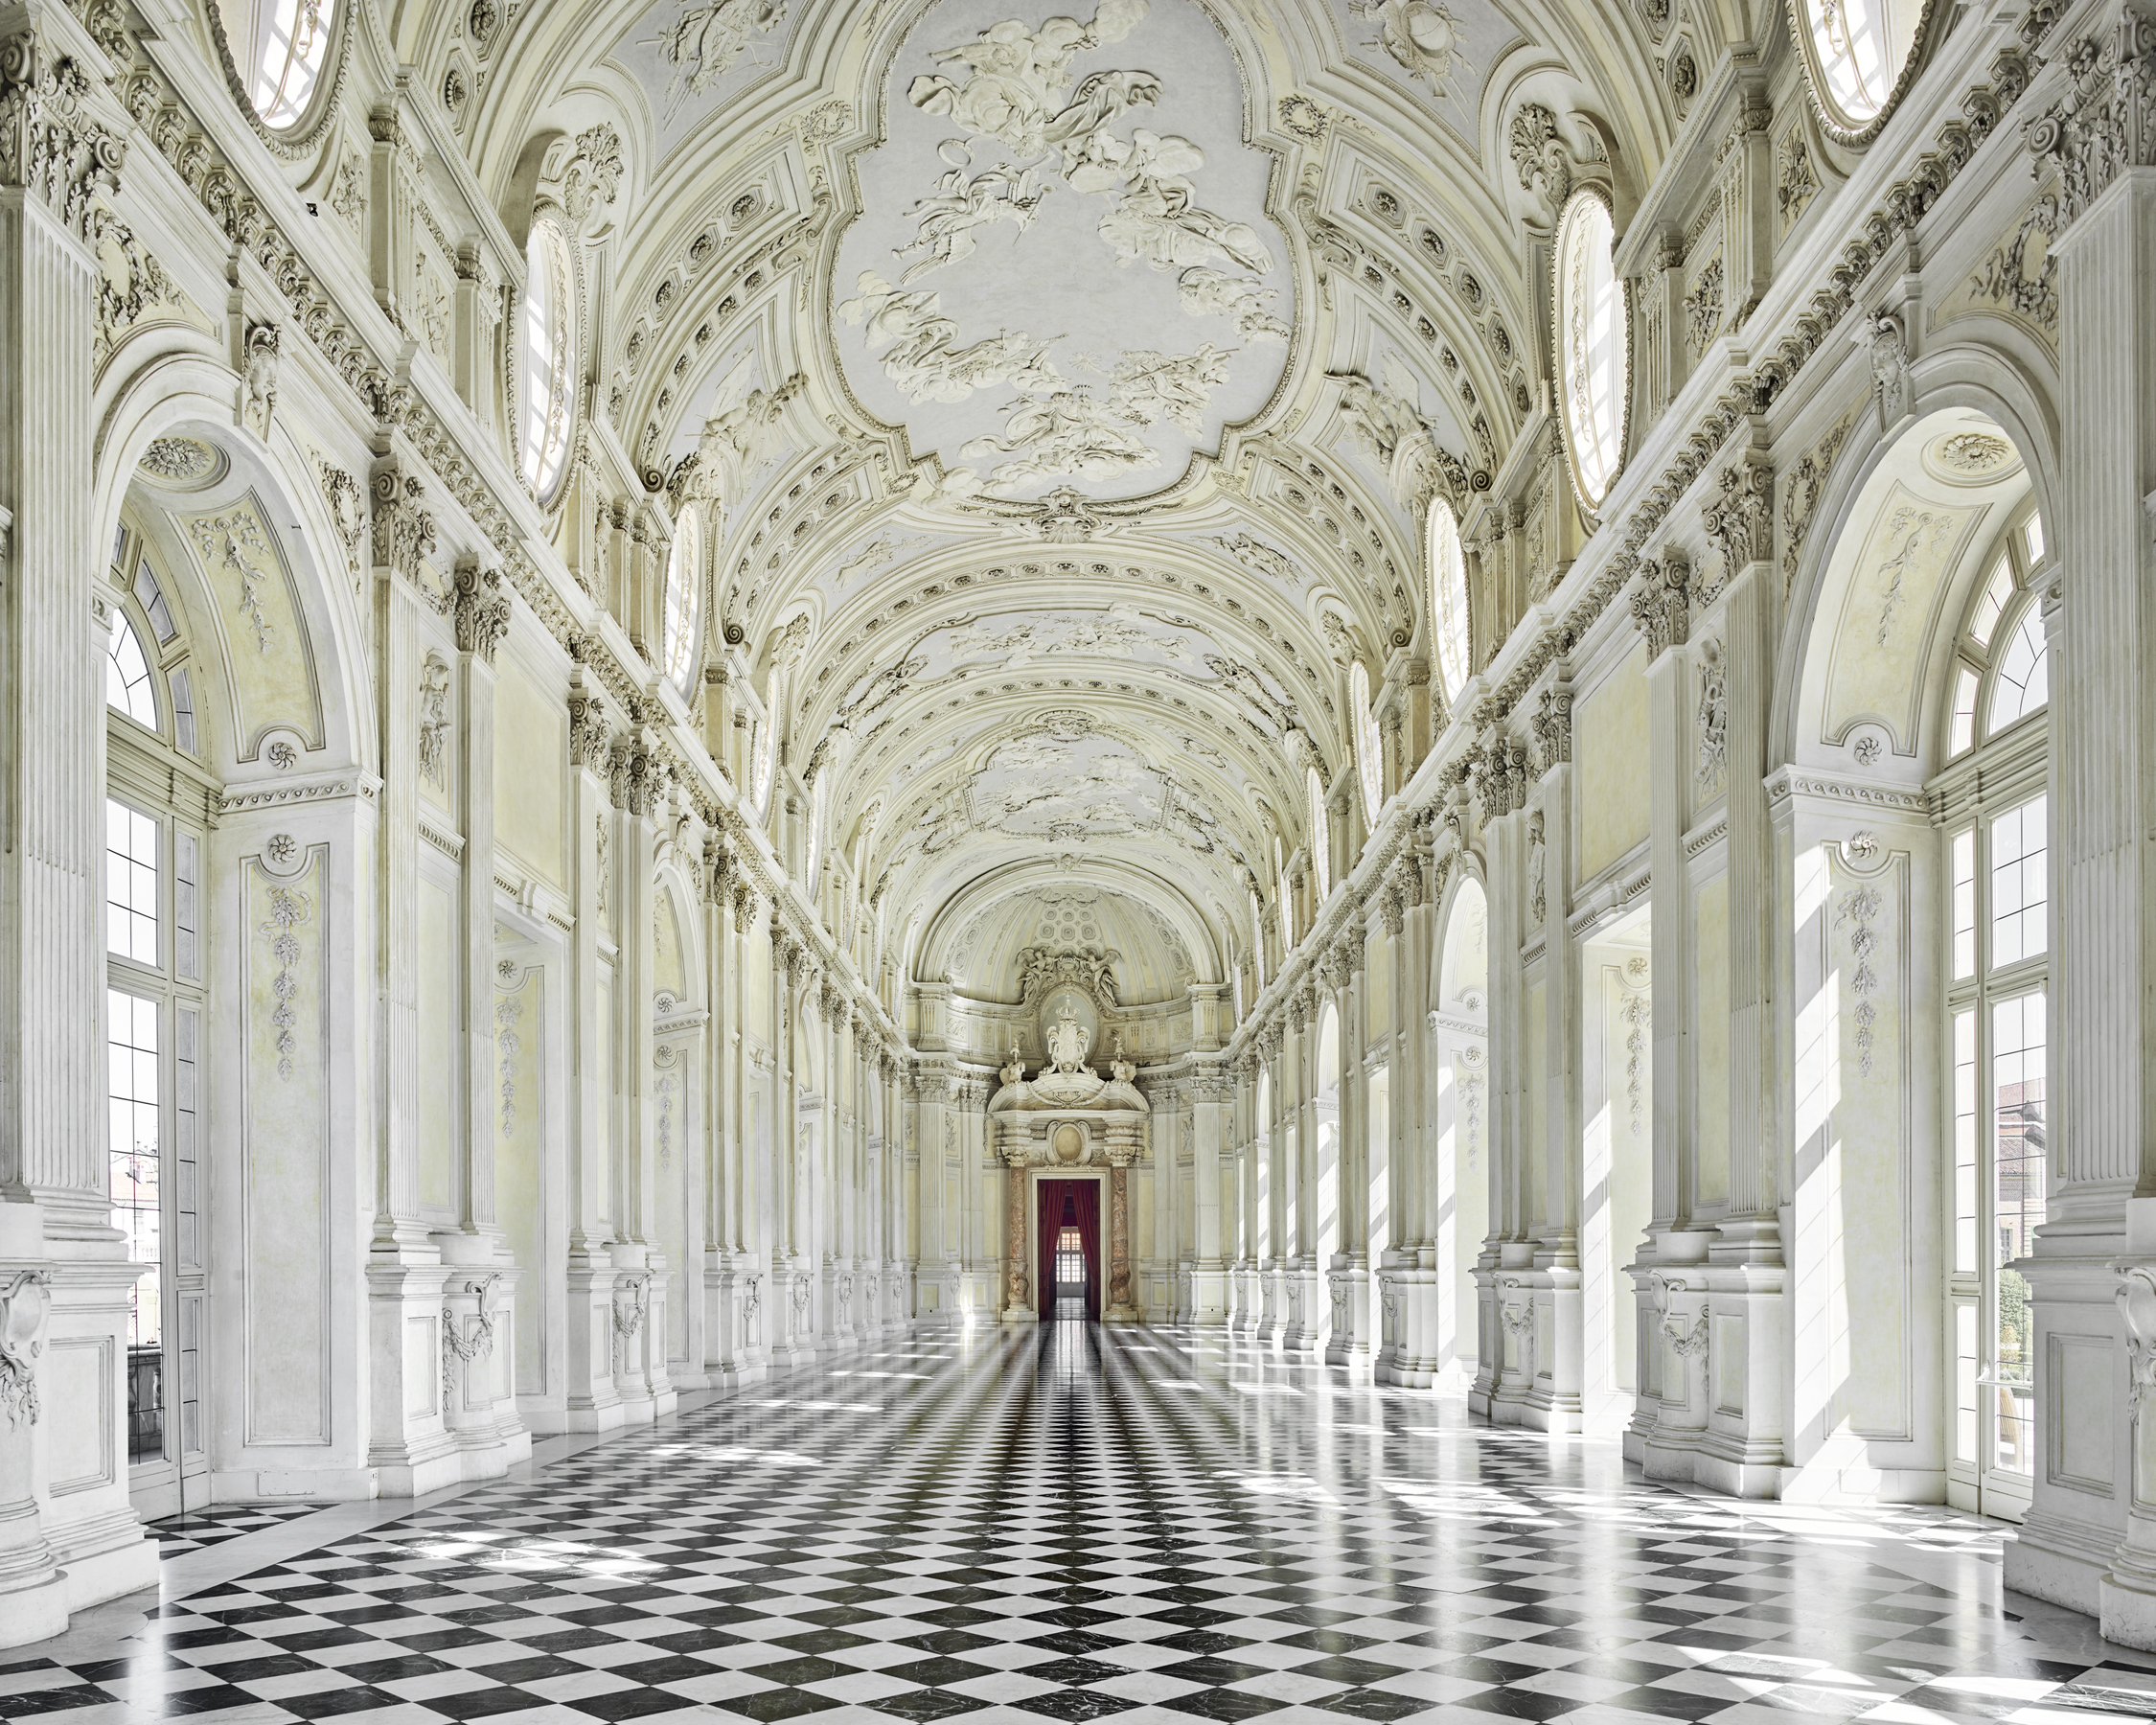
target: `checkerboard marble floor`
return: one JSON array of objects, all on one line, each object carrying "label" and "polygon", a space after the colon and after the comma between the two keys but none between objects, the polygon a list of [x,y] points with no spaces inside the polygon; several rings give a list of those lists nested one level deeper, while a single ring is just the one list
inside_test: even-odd
[{"label": "checkerboard marble floor", "polygon": [[1932,1509],[1842,1510],[1732,1503],[1644,1484],[1611,1445],[1479,1426],[1456,1396],[1384,1390],[1209,1332],[1055,1324],[1038,1331],[922,1334],[883,1342],[439,1501],[336,1507],[246,1531],[167,1566],[162,1598],[144,1594],[55,1642],[0,1653],[0,1717],[96,1724],[186,1714],[207,1720],[719,1719],[1243,1720],[1578,1721],[1578,1725],[1787,1725],[1789,1714],[1905,1725],[2072,1725],[2156,1719],[2156,1660],[2106,1646],[2085,1620],[2001,1593],[2001,1528]]}]

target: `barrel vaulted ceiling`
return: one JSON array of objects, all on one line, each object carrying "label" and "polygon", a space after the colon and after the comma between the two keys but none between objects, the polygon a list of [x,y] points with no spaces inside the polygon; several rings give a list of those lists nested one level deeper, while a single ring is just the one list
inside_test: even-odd
[{"label": "barrel vaulted ceiling", "polygon": [[[1557,204],[1576,175],[1610,187],[1619,220],[1681,125],[1685,79],[1735,25],[1655,0],[1557,7],[1532,0],[463,0],[398,18],[410,60],[464,69],[463,146],[500,208],[528,204],[539,147],[604,124],[619,135],[620,185],[591,249],[592,409],[657,506],[704,511],[708,653],[738,652],[779,717],[787,763],[822,806],[826,840],[899,931],[947,932],[911,954],[1001,952],[1002,935],[949,927],[1007,903],[1013,928],[1038,920],[1043,894],[1107,894],[1123,938],[1174,928],[1146,974],[1224,980],[1249,941],[1249,890],[1273,897],[1274,862],[1306,841],[1305,766],[1331,784],[1348,760],[1347,667],[1360,660],[1377,691],[1430,650],[1421,540],[1432,495],[1470,518],[1525,434],[1545,422],[1547,243]],[[980,976],[975,992],[1008,997],[1013,978]]]}]

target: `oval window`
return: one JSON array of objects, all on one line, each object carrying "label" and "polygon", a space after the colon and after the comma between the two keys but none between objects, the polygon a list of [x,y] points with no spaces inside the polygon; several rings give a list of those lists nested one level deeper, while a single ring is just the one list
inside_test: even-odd
[{"label": "oval window", "polygon": [[1372,711],[1368,676],[1359,660],[1350,669],[1350,701],[1359,781],[1364,802],[1366,828],[1374,830],[1383,802],[1382,742],[1380,728]]},{"label": "oval window", "polygon": [[574,418],[576,294],[574,263],[566,237],[552,221],[540,220],[533,226],[527,247],[527,278],[517,330],[518,450],[520,474],[543,507],[554,502],[565,473]]},{"label": "oval window", "polygon": [[1931,12],[1931,0],[1791,0],[1794,33],[1803,52],[1808,80],[1824,126],[1838,143],[1859,145],[1874,135],[1900,95],[1915,61],[1915,52]]},{"label": "oval window", "polygon": [[326,71],[336,20],[336,0],[218,0],[217,18],[235,75],[257,118],[272,132],[289,132],[299,127],[310,114]]},{"label": "oval window", "polygon": [[1621,466],[1626,426],[1629,370],[1629,316],[1622,285],[1613,267],[1614,226],[1609,206],[1597,192],[1585,189],[1573,195],[1561,218],[1555,254],[1556,367],[1561,388],[1564,425],[1576,486],[1589,511],[1597,510]]},{"label": "oval window", "polygon": [[1456,518],[1449,502],[1440,497],[1432,499],[1429,516],[1428,555],[1432,613],[1431,650],[1448,708],[1455,702],[1469,675],[1470,643],[1468,599],[1465,564]]},{"label": "oval window", "polygon": [[702,562],[700,514],[692,503],[685,508],[671,547],[665,587],[663,655],[665,675],[679,686],[693,672],[695,634]]}]

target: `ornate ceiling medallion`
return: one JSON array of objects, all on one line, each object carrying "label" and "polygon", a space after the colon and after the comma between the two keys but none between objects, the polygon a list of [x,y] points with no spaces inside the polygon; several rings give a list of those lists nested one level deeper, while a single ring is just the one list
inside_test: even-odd
[{"label": "ornate ceiling medallion", "polygon": [[1243,81],[1230,48],[1194,0],[1103,0],[1089,19],[1047,14],[1049,0],[1016,17],[1014,1],[941,0],[906,34],[889,73],[885,142],[857,161],[860,211],[839,248],[837,352],[856,399],[940,459],[947,499],[1007,506],[1060,495],[1068,538],[1090,537],[1082,505],[1155,494],[1187,472],[1194,456],[1217,454],[1224,428],[1260,411],[1283,377],[1294,305],[1286,239],[1266,209],[1272,157],[1243,141]]},{"label": "ornate ceiling medallion", "polygon": [[1934,476],[1955,486],[1989,485],[2004,479],[2022,466],[2017,450],[2008,439],[1988,431],[1966,429],[1949,433],[1924,450],[1924,465]]},{"label": "ornate ceiling medallion", "polygon": [[229,467],[225,456],[218,448],[190,436],[170,435],[152,439],[138,463],[140,472],[150,481],[168,489],[199,490],[220,478]]}]

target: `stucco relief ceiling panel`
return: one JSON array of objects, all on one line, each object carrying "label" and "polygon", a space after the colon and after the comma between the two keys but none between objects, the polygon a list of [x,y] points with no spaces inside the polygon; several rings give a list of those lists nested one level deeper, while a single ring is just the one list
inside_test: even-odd
[{"label": "stucco relief ceiling panel", "polygon": [[1411,91],[1419,105],[1438,118],[1472,148],[1478,141],[1480,96],[1490,74],[1502,56],[1523,35],[1508,18],[1486,0],[1330,0],[1340,14],[1342,32],[1352,58]]},{"label": "stucco relief ceiling panel", "polygon": [[1048,0],[944,0],[913,26],[892,62],[884,91],[885,142],[856,161],[862,213],[841,241],[837,274],[837,351],[857,399],[942,461],[950,493],[1025,500],[1067,486],[1096,501],[1141,496],[1177,481],[1194,452],[1217,452],[1224,426],[1256,413],[1282,377],[1295,307],[1286,239],[1264,210],[1272,157],[1243,142],[1244,86],[1231,48],[1194,0],[1106,0],[1081,17],[1058,13]]},{"label": "stucco relief ceiling panel", "polygon": [[654,160],[663,160],[705,121],[718,114],[783,63],[799,0],[658,0],[625,32],[609,52],[608,58],[648,95],[654,130]]},{"label": "stucco relief ceiling panel", "polygon": [[1129,836],[1158,828],[1165,809],[1167,787],[1160,773],[1129,744],[1072,723],[1050,725],[998,744],[967,784],[966,798],[974,826],[1012,837],[1056,840]]},{"label": "stucco relief ceiling panel", "polygon": [[1123,602],[1099,610],[1001,610],[965,618],[929,631],[893,661],[856,679],[838,700],[837,717],[858,730],[898,701],[978,675],[992,675],[1081,660],[1111,660],[1122,666],[1164,670],[1227,696],[1237,709],[1254,712],[1278,730],[1293,718],[1290,693],[1270,675],[1240,660],[1208,634],[1181,620]]}]

